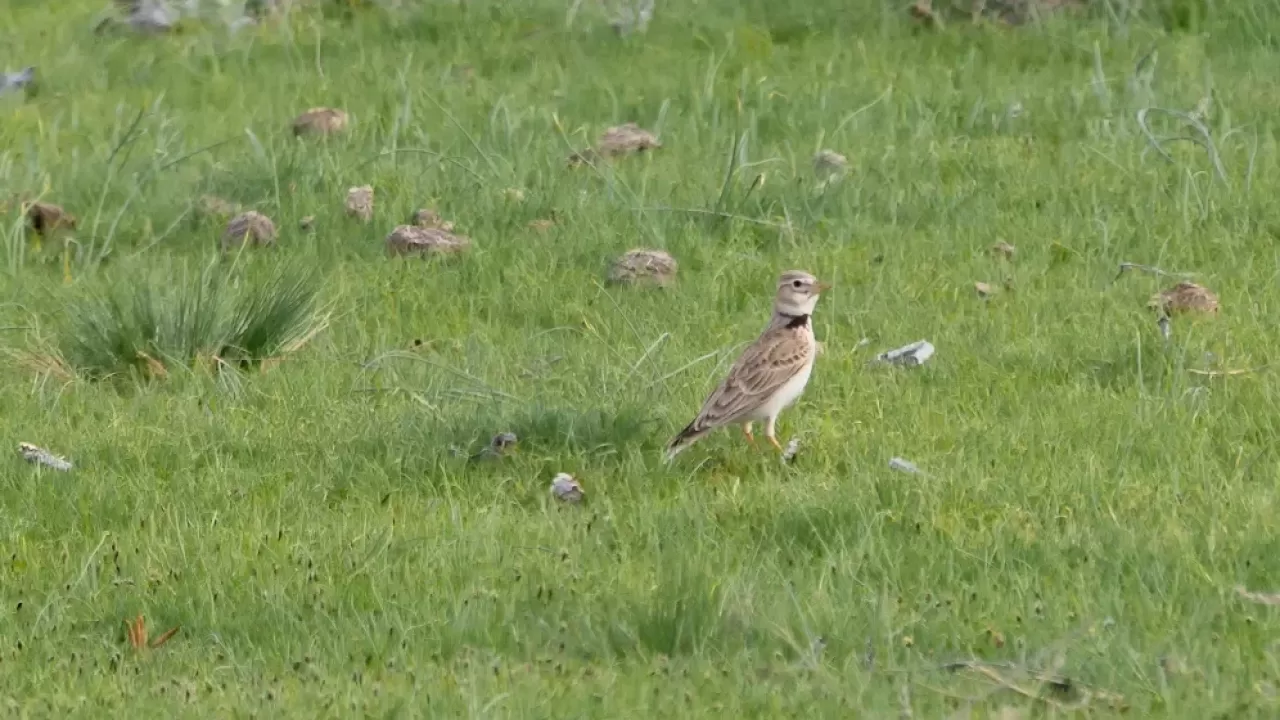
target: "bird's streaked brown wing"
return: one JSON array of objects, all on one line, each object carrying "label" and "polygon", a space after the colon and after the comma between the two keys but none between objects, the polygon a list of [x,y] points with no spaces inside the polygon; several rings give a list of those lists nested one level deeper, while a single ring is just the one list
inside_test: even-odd
[{"label": "bird's streaked brown wing", "polygon": [[725,380],[707,399],[690,428],[698,432],[738,421],[765,402],[803,368],[810,359],[812,349],[801,333],[793,329],[779,328],[764,335],[744,352],[734,364]]}]

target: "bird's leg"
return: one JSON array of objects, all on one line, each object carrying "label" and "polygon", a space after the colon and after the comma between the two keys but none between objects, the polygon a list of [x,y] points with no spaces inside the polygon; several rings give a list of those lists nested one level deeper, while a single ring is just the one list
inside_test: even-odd
[{"label": "bird's leg", "polygon": [[765,432],[766,438],[775,449],[780,452],[784,452],[784,450],[775,437],[775,418],[769,418],[766,423]]},{"label": "bird's leg", "polygon": [[752,422],[747,422],[742,425],[742,431],[753,450],[758,449],[752,430]]}]

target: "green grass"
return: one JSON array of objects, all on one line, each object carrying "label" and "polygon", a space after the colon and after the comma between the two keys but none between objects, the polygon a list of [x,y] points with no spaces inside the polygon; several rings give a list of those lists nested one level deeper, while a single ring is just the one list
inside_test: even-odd
[{"label": "green grass", "polygon": [[64,380],[69,373],[94,380],[122,375],[164,377],[174,368],[191,369],[203,366],[217,371],[277,362],[325,328],[315,309],[317,282],[305,271],[283,269],[262,277],[238,277],[213,262],[197,274],[164,266],[146,276],[113,278],[105,291],[72,303],[67,311],[70,321],[61,338],[61,348],[44,356],[58,364]]},{"label": "green grass", "polygon": [[[38,94],[0,97],[0,192],[40,195],[80,217],[74,244],[36,243],[11,207],[0,239],[0,357],[70,343],[88,297],[195,297],[198,272],[216,258],[221,225],[192,212],[199,195],[213,192],[273,217],[279,244],[214,267],[246,297],[288,262],[313,269],[330,326],[267,373],[173,373],[162,381],[64,380],[9,360],[0,366],[0,443],[34,442],[76,462],[71,474],[0,462],[0,715],[23,717],[462,717],[896,717],[908,703],[917,717],[988,717],[1008,706],[1046,717],[1066,712],[939,665],[968,657],[1059,670],[1077,682],[1123,695],[1134,717],[1274,717],[1280,685],[1279,611],[1240,600],[1232,587],[1280,590],[1278,384],[1273,370],[1213,379],[1188,370],[1262,367],[1278,339],[1277,10],[1274,4],[1153,3],[1148,14],[1090,13],[1017,30],[950,25],[944,35],[916,31],[896,3],[660,3],[647,35],[617,39],[590,2],[567,29],[564,3],[408,3],[397,12],[298,10],[288,24],[228,34],[213,26],[157,38],[91,34],[98,3],[0,5],[0,70],[38,65]],[[826,347],[805,397],[780,420],[780,436],[805,439],[795,464],[748,452],[734,430],[713,434],[664,467],[661,446],[692,417],[739,347],[762,329],[778,272],[802,267],[836,284],[817,307],[816,331]],[[1217,320],[1177,322],[1166,348],[1144,302],[1172,280],[1115,272],[1124,260],[1194,273],[1223,299]],[[386,258],[384,235],[419,207],[434,207],[476,242],[467,256],[422,262]],[[1142,106],[1191,110],[1212,86],[1209,122],[1226,180],[1192,142],[1169,144],[1170,163],[1151,151],[1133,117]],[[565,169],[564,158],[610,125],[633,120],[660,133],[663,149],[598,169]],[[673,288],[628,290],[604,284],[610,258],[634,246],[665,247],[681,262]],[[317,104],[347,108],[353,124],[342,138],[301,143],[287,131],[293,115]],[[867,366],[874,354],[925,337],[939,349],[927,365],[911,370]],[[849,156],[849,177],[820,193],[809,160],[823,146]],[[182,625],[164,647],[137,654],[125,642],[124,620],[143,614],[153,634]],[[365,226],[342,215],[347,187],[373,184],[376,220]],[[581,508],[557,506],[547,488],[559,471],[579,476],[588,496]],[[520,452],[498,463],[466,461],[496,432],[519,434]],[[1019,248],[1012,264],[987,254],[1001,238]],[[983,303],[972,282],[1014,286]],[[923,476],[890,470],[894,455],[916,462]],[[554,213],[558,224],[545,234],[527,226]],[[1158,135],[1185,134],[1161,116]],[[1094,699],[1091,717],[1117,714]]]}]

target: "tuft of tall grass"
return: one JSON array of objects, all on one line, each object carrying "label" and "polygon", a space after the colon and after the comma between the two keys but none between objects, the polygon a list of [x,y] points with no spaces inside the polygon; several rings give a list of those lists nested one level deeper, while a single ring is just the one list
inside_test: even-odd
[{"label": "tuft of tall grass", "polygon": [[319,279],[313,270],[280,265],[258,280],[236,283],[226,270],[212,264],[198,273],[152,273],[135,282],[117,282],[70,303],[68,328],[57,343],[63,362],[78,374],[94,380],[138,370],[145,376],[162,377],[176,367],[193,367],[199,364],[242,367],[260,366],[299,349],[328,324],[318,307]]}]

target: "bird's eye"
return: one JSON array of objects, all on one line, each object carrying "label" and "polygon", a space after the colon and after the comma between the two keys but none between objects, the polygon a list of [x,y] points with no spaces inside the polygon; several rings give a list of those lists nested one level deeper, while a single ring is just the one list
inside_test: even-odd
[{"label": "bird's eye", "polygon": [[798,289],[802,286],[802,282],[799,280],[794,280],[792,284],[793,286],[794,287]]}]

